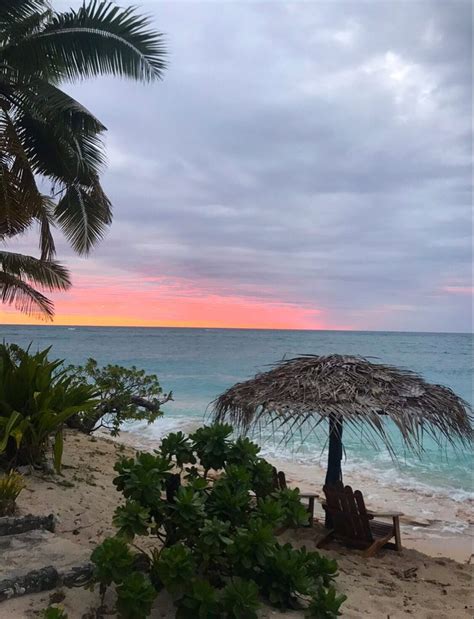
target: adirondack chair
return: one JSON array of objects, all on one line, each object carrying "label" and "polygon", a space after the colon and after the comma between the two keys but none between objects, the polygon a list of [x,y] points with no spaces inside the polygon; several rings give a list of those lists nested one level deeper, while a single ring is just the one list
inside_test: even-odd
[{"label": "adirondack chair", "polygon": [[[334,538],[348,545],[365,550],[363,557],[371,557],[381,548],[392,548],[398,551],[402,550],[399,519],[402,514],[398,512],[377,513],[371,512],[366,509],[362,493],[357,489],[354,493],[350,486],[343,486],[342,481],[333,486],[324,486],[326,501],[323,506],[330,518],[333,527],[316,546],[321,548],[329,539]],[[392,524],[374,520],[374,516],[392,518]],[[394,538],[394,544],[388,541]]]},{"label": "adirondack chair", "polygon": [[[303,501],[307,502],[306,506],[308,514],[308,526],[311,527],[313,526],[314,518],[314,510],[315,500],[320,496],[316,493],[301,493],[300,491],[300,496]],[[283,471],[279,471],[273,466],[273,483],[275,490],[286,489],[287,485],[285,473]]]}]

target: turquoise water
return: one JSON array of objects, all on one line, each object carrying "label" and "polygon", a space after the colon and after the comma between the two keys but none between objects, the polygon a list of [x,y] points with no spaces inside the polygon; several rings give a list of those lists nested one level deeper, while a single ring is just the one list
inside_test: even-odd
[{"label": "turquoise water", "polygon": [[[252,376],[267,365],[283,358],[308,353],[317,354],[342,353],[376,357],[381,361],[416,370],[428,381],[446,385],[472,404],[473,400],[473,336],[469,334],[444,334],[412,333],[243,330],[146,328],[130,328],[1,326],[0,334],[5,341],[42,348],[52,344],[52,355],[63,358],[70,363],[80,363],[93,356],[102,364],[113,363],[137,366],[158,375],[165,391],[173,390],[175,401],[165,406],[165,419],[150,427],[136,426],[132,431],[158,437],[165,429],[172,429],[191,419],[197,421],[202,419],[210,402],[227,387]],[[344,469],[357,468],[386,478],[405,487],[426,487],[464,499],[472,492],[472,461],[467,454],[454,451],[450,448],[440,449],[427,442],[425,455],[420,459],[404,452],[400,443],[397,461],[393,462],[385,450],[375,450],[373,445],[362,445],[357,435],[345,436],[346,459]],[[325,461],[325,431],[316,436],[311,436],[302,444],[298,439],[290,445],[280,444],[274,436],[262,437],[264,452],[279,456],[300,459],[306,464]]]}]

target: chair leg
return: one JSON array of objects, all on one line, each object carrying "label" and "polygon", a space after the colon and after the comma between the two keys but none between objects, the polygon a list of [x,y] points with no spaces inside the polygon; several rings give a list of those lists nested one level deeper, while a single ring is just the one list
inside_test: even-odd
[{"label": "chair leg", "polygon": [[334,535],[334,530],[329,530],[316,544],[317,549],[318,548],[322,548]]},{"label": "chair leg", "polygon": [[399,552],[402,550],[401,536],[400,529],[400,523],[399,516],[394,516],[393,519],[394,533],[396,550]]},{"label": "chair leg", "polygon": [[384,544],[386,542],[380,541],[382,540],[377,540],[370,545],[368,549],[364,551],[363,556],[365,558],[369,558],[374,556]]},{"label": "chair leg", "polygon": [[390,535],[383,538],[378,539],[375,541],[364,551],[363,556],[365,558],[369,558],[375,555],[387,542],[387,541],[391,539],[392,535]]},{"label": "chair leg", "polygon": [[309,526],[311,527],[313,526],[314,516],[314,509],[315,501],[314,497],[310,497],[309,499],[308,506],[309,522]]}]

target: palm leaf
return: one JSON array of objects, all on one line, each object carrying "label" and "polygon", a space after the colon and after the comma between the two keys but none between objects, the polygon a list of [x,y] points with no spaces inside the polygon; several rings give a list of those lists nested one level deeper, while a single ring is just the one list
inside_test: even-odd
[{"label": "palm leaf", "polygon": [[56,213],[57,221],[75,251],[81,254],[87,254],[95,243],[102,238],[108,226],[111,222],[111,206],[98,181],[91,186],[87,187],[76,184],[69,186],[57,206]]},{"label": "palm leaf", "polygon": [[23,113],[45,122],[59,123],[70,131],[76,132],[83,131],[87,133],[99,133],[105,131],[105,126],[84,106],[75,99],[52,84],[40,79],[32,78],[23,80],[21,84],[17,85],[9,92],[5,92],[4,96]]},{"label": "palm leaf", "polygon": [[30,315],[34,315],[51,320],[54,314],[53,303],[46,297],[30,285],[23,281],[19,278],[7,273],[0,271],[0,298],[3,303],[12,304],[20,311]]},{"label": "palm leaf", "polygon": [[55,246],[51,231],[53,219],[52,201],[40,193],[37,186],[35,176],[13,121],[4,109],[0,114],[0,238],[10,237],[23,232],[30,226],[34,219],[40,223],[40,247],[43,260],[51,258],[55,252]]},{"label": "palm leaf", "polygon": [[48,7],[48,3],[43,0],[1,0],[0,5],[0,24],[3,28],[7,25],[15,24],[19,20],[27,19],[36,13],[44,10]]},{"label": "palm leaf", "polygon": [[37,188],[33,172],[12,120],[6,110],[0,110],[0,236],[11,236],[24,231],[31,223],[41,200],[41,196]]},{"label": "palm leaf", "polygon": [[61,291],[67,290],[71,285],[69,274],[66,268],[54,261],[41,260],[31,256],[0,250],[0,274],[5,273],[19,278],[23,281],[27,280],[32,283],[40,286],[50,291],[60,290]]},{"label": "palm leaf", "polygon": [[32,167],[36,173],[46,176],[55,182],[64,183],[77,182],[88,183],[102,171],[105,161],[103,143],[98,132],[88,132],[80,130],[73,131],[58,118],[54,119],[42,120],[27,114],[20,114],[16,120],[16,127]]},{"label": "palm leaf", "polygon": [[93,0],[79,9],[55,14],[41,32],[30,35],[17,44],[4,49],[3,56],[6,62],[16,67],[22,72],[40,76],[54,76],[58,79],[76,79],[107,74],[122,76],[145,81],[161,78],[166,65],[163,35],[150,28],[150,20],[137,14],[133,7],[123,9],[106,0],[99,2]]},{"label": "palm leaf", "polygon": [[[21,16],[13,17],[11,14],[3,19],[2,10],[3,7],[0,8],[0,41],[3,46],[14,44],[26,36],[30,36],[33,34],[38,33],[52,14],[51,10],[39,5],[38,9],[29,14],[25,10]],[[1,5],[5,4],[2,0]]]}]

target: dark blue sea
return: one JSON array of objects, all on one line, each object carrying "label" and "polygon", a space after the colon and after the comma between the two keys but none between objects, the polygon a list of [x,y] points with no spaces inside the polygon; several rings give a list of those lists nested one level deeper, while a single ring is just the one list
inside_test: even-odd
[{"label": "dark blue sea", "polygon": [[[101,364],[115,363],[127,366],[133,365],[157,374],[165,391],[173,390],[174,401],[164,406],[165,416],[151,426],[137,425],[130,428],[137,436],[158,437],[175,428],[199,423],[204,417],[209,403],[226,388],[265,369],[267,365],[282,359],[306,353],[316,354],[343,353],[374,357],[381,361],[418,371],[428,381],[448,386],[472,404],[473,400],[473,334],[461,334],[370,332],[290,331],[218,329],[63,327],[59,326],[1,326],[0,333],[3,340],[25,346],[31,344],[36,349],[52,346],[51,356],[63,358],[67,363],[81,363],[92,356]],[[346,437],[346,469],[357,468],[408,488],[425,487],[463,499],[471,496],[473,475],[471,455],[450,448],[440,449],[428,441],[422,459],[405,453],[400,442],[395,462],[384,449],[377,449],[353,434]],[[306,465],[326,460],[324,431],[317,436],[309,435],[303,442],[298,438],[291,444],[280,443],[274,434],[260,436],[264,453],[297,460]]]}]

